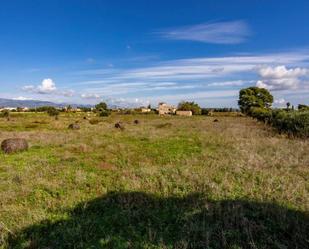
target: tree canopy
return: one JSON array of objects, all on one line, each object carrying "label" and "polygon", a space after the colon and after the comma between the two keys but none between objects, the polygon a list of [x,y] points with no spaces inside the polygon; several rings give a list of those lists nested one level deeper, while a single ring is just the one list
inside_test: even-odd
[{"label": "tree canopy", "polygon": [[302,111],[309,110],[309,106],[308,105],[300,104],[298,106],[298,110]]},{"label": "tree canopy", "polygon": [[192,102],[183,101],[178,104],[178,110],[187,111],[192,111],[192,114],[195,115],[200,115],[201,113],[201,109],[199,105],[197,103],[193,102]]},{"label": "tree canopy", "polygon": [[59,114],[59,110],[58,110],[54,107],[49,107],[47,110],[48,115],[51,116],[58,116]]},{"label": "tree canopy", "polygon": [[267,89],[263,88],[253,87],[248,87],[250,88],[241,89],[239,93],[239,97],[238,104],[240,108],[243,113],[249,113],[251,108],[254,107],[266,108],[270,108],[273,102],[273,97]]},{"label": "tree canopy", "polygon": [[105,117],[110,115],[111,114],[111,110],[109,110],[107,104],[105,102],[101,102],[95,106],[95,108],[96,112],[100,115],[99,116]]},{"label": "tree canopy", "polygon": [[98,111],[101,111],[109,109],[107,108],[107,104],[104,102],[100,102],[99,104],[95,105],[95,109]]}]

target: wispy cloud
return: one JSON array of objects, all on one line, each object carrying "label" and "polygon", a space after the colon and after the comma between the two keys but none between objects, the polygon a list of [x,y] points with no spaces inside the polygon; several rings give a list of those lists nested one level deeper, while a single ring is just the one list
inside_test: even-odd
[{"label": "wispy cloud", "polygon": [[[109,68],[80,71],[73,76],[81,81],[72,83],[64,88],[58,87],[52,79],[45,79],[40,84],[23,86],[23,90],[31,93],[29,97],[34,98],[39,94],[45,98],[64,100],[63,96],[72,96],[71,100],[83,103],[96,103],[101,100],[111,100],[114,104],[118,103],[136,105],[149,101],[153,104],[159,101],[171,101],[173,105],[182,100],[196,100],[202,104],[207,102],[211,104],[211,100],[223,105],[230,104],[236,106],[237,94],[240,88],[254,85],[261,81],[268,88],[272,90],[276,98],[283,98],[290,101],[304,95],[304,90],[309,88],[309,51],[302,50],[293,52],[254,54],[244,54],[225,57],[206,57],[161,61],[155,61],[144,66],[125,68]],[[19,92],[17,96],[21,96],[24,94]]]},{"label": "wispy cloud", "polygon": [[165,39],[176,40],[185,40],[202,42],[206,43],[223,44],[237,44],[245,42],[248,38],[252,32],[251,32],[249,27],[247,23],[238,19],[237,21],[233,21],[205,23],[195,25],[179,27],[160,31],[156,33],[161,37]]},{"label": "wispy cloud", "polygon": [[[286,78],[290,80],[299,79],[307,77],[307,68],[309,68],[309,51],[296,51],[292,52],[261,54],[251,54],[223,57],[208,57],[184,59],[156,62],[149,66],[130,68],[132,69],[113,69],[101,71],[96,69],[85,71],[80,75],[84,78],[90,75],[92,79],[84,81],[76,82],[75,86],[83,89],[84,97],[92,97],[99,96],[105,99],[109,97],[114,99],[131,98],[131,103],[136,98],[153,101],[162,100],[175,102],[185,99],[203,99],[204,103],[208,99],[220,99],[224,98],[237,99],[237,92],[242,87],[254,85],[261,79],[265,83],[269,83],[268,79],[282,80],[280,78]],[[304,80],[297,82],[298,89],[304,89],[308,83]],[[280,88],[279,97],[283,97],[290,93],[280,91],[284,91],[289,88]]]},{"label": "wispy cloud", "polygon": [[233,86],[241,86],[247,83],[251,83],[255,81],[248,81],[250,82],[243,80],[235,80],[233,81],[229,81],[217,82],[213,82],[206,85],[209,86],[218,87]]},{"label": "wispy cloud", "polygon": [[81,98],[86,99],[99,99],[102,97],[98,94],[92,93],[83,93],[85,94],[81,94]]},{"label": "wispy cloud", "polygon": [[[235,103],[238,95],[238,90],[224,90],[222,91],[203,91],[196,93],[169,94],[165,94],[158,96],[153,96],[137,98],[108,98],[104,99],[111,105],[114,105],[127,107],[138,106],[144,105],[145,106],[151,103],[158,103],[162,101],[177,104],[177,102],[184,100],[190,100],[199,102],[207,100],[211,102],[215,100],[219,100],[220,99],[222,103],[227,103],[223,100],[230,98],[233,98]],[[225,106],[220,104],[217,106]],[[214,106],[214,104],[211,105]]]},{"label": "wispy cloud", "polygon": [[21,101],[28,100],[33,100],[33,98],[25,97],[21,96],[17,96],[19,97],[15,97],[11,99],[16,100],[23,100]]},{"label": "wispy cloud", "polygon": [[[110,86],[121,87],[133,86],[137,87],[146,86],[150,83],[154,86],[167,82],[172,82],[173,84],[188,83],[196,84],[204,82],[213,86],[218,86],[239,85],[246,82],[251,83],[253,79],[243,79],[248,73],[256,77],[260,75],[262,69],[266,67],[275,67],[278,63],[286,65],[290,67],[294,67],[300,64],[308,63],[309,59],[309,53],[302,52],[300,53],[283,53],[271,54],[251,55],[224,57],[194,58],[188,59],[175,60],[158,63],[152,66],[131,69],[105,70],[103,75],[101,71],[96,70],[84,72],[86,74],[97,75],[96,80],[77,82],[76,85],[86,85],[90,87]],[[297,71],[290,70],[284,75],[298,73],[299,69],[294,69]],[[215,80],[221,78],[224,80]],[[303,68],[300,72],[304,72]]]}]

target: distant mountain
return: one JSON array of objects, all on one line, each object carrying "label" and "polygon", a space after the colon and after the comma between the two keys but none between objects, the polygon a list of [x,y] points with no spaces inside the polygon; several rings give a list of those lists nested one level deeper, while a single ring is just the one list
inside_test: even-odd
[{"label": "distant mountain", "polygon": [[81,106],[88,107],[92,107],[89,105],[80,105],[76,104],[60,103],[55,103],[47,101],[35,100],[20,100],[8,99],[0,98],[0,107],[14,107],[12,108],[21,107],[25,107],[32,108],[44,106],[45,106],[64,107],[70,105],[73,107]]}]

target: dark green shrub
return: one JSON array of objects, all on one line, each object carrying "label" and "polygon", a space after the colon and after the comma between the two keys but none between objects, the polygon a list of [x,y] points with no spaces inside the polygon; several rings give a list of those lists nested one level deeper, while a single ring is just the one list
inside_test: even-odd
[{"label": "dark green shrub", "polygon": [[208,115],[210,111],[210,110],[206,108],[202,108],[201,111],[201,115]]},{"label": "dark green shrub", "polygon": [[95,109],[98,111],[105,110],[109,109],[107,107],[107,104],[104,102],[100,102],[99,104],[95,105]]},{"label": "dark green shrub", "polygon": [[10,121],[10,111],[8,110],[3,110],[0,114],[0,116],[7,119],[7,121]]},{"label": "dark green shrub", "polygon": [[98,115],[102,117],[106,117],[110,115],[111,114],[111,110],[109,109],[108,108],[106,103],[105,102],[101,102],[95,106],[95,112],[99,114]]},{"label": "dark green shrub", "polygon": [[266,123],[270,122],[272,115],[272,113],[271,109],[264,108],[258,107],[251,107],[249,113],[249,115],[256,119],[265,123]]},{"label": "dark green shrub", "polygon": [[254,118],[265,123],[269,124],[273,127],[277,129],[280,133],[283,132],[295,136],[305,137],[309,137],[309,111],[295,111],[283,109],[277,110],[273,110],[265,108],[255,108],[250,109],[249,115]]},{"label": "dark green shrub", "polygon": [[2,112],[1,110],[0,116],[4,118],[8,118],[10,115],[10,114],[9,110],[3,110]]},{"label": "dark green shrub", "polygon": [[53,107],[51,107],[47,109],[47,112],[49,116],[51,116],[55,117],[55,118],[57,121],[60,111]]},{"label": "dark green shrub", "polygon": [[100,111],[99,112],[99,116],[102,117],[106,117],[110,115],[111,113],[111,111],[109,110],[102,110]]},{"label": "dark green shrub", "polygon": [[308,105],[300,104],[298,106],[298,110],[301,111],[309,111],[309,106]]},{"label": "dark green shrub", "polygon": [[272,118],[271,122],[272,126],[279,130],[280,132],[284,132],[295,136],[309,137],[309,111],[291,111],[287,112],[282,110],[280,111],[273,111],[272,114]]}]

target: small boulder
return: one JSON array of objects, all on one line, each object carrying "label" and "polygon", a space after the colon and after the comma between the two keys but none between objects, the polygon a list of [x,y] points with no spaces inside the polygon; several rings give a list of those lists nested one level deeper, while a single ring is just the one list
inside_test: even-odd
[{"label": "small boulder", "polygon": [[214,119],[213,122],[219,122],[219,120],[218,119]]},{"label": "small boulder", "polygon": [[69,125],[68,128],[69,129],[75,130],[79,130],[80,128],[80,127],[77,123],[73,123]]},{"label": "small boulder", "polygon": [[134,124],[139,124],[139,120],[134,120]]},{"label": "small boulder", "polygon": [[10,138],[12,139],[7,139],[3,141],[2,140],[1,146],[1,150],[2,148],[3,152],[8,154],[18,152],[27,150],[29,146],[28,147],[28,143],[25,139],[19,138]]},{"label": "small boulder", "polygon": [[115,125],[115,128],[119,129],[124,130],[124,126],[121,122],[117,122]]}]

